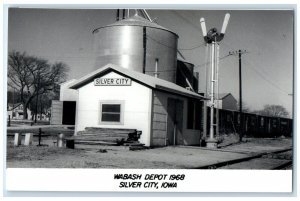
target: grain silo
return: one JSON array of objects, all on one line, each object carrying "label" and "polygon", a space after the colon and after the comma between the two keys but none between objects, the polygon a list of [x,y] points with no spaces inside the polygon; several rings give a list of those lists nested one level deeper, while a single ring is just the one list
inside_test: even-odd
[{"label": "grain silo", "polygon": [[[93,30],[96,59],[95,70],[71,83],[68,88],[77,90],[76,103],[75,133],[80,133],[79,138],[84,136],[85,143],[112,144],[129,143],[133,146],[150,146],[155,147],[173,145],[199,145],[201,135],[200,128],[201,119],[200,108],[203,97],[197,93],[197,82],[194,82],[194,65],[184,60],[177,60],[177,47],[178,35],[171,31],[155,23],[148,16],[147,19],[135,15],[106,26]],[[92,140],[89,133],[91,129],[98,134]],[[121,140],[119,131],[123,133]]]},{"label": "grain silo", "polygon": [[175,33],[167,29],[136,14],[136,15],[116,22],[110,25],[98,28],[93,31],[96,57],[96,62],[95,69],[103,66],[108,63],[112,63],[123,67],[124,68],[140,72],[146,74],[159,77],[160,78],[175,83],[176,81],[177,53],[177,47],[178,35]]}]

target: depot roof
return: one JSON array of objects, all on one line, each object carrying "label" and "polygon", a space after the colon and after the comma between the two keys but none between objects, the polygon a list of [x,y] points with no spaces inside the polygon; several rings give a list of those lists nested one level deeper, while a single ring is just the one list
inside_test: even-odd
[{"label": "depot roof", "polygon": [[94,71],[72,83],[69,87],[69,88],[74,89],[78,89],[94,80],[94,79],[104,75],[110,72],[114,72],[126,77],[128,77],[135,81],[144,85],[150,88],[164,91],[181,95],[194,98],[200,99],[204,99],[204,97],[198,94],[180,86],[173,83],[148,75],[138,72],[126,69],[113,64],[107,64],[105,66]]}]

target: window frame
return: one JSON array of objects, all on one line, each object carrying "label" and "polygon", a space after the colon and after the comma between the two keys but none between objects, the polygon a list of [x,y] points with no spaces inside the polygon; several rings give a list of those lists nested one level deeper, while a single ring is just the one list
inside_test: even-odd
[{"label": "window frame", "polygon": [[[99,114],[98,112],[99,118],[99,125],[124,125],[124,108],[125,102],[122,100],[103,100],[99,101]],[[102,121],[102,106],[105,105],[120,105],[120,121],[116,122],[117,121]]]}]

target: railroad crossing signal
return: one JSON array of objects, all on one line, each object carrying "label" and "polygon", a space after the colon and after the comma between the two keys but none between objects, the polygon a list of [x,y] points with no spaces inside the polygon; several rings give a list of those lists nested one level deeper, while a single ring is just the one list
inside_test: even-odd
[{"label": "railroad crossing signal", "polygon": [[[214,131],[214,127],[218,127],[217,123],[214,122],[214,112],[215,102],[216,96],[215,98],[215,93],[218,93],[218,75],[219,69],[218,71],[219,57],[219,42],[224,38],[226,29],[229,21],[230,15],[231,14],[227,13],[224,18],[223,25],[220,33],[216,28],[212,28],[207,32],[204,18],[200,18],[200,23],[204,39],[205,42],[211,46],[211,75],[210,96],[210,132],[209,139],[206,140],[207,144],[207,147],[214,148],[218,147],[217,146],[217,141],[215,138]],[[204,105],[205,111],[206,109],[206,101]],[[206,114],[204,118],[208,118],[206,116]],[[218,120],[218,116],[217,114],[217,118]],[[206,126],[206,124],[203,125]]]}]

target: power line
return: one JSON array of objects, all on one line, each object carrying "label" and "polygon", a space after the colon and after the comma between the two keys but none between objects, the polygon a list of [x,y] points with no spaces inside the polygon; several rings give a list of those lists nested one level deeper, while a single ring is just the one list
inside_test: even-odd
[{"label": "power line", "polygon": [[192,50],[202,47],[206,45],[206,43],[203,43],[199,45],[194,47],[188,48],[181,48],[177,50],[189,51],[187,50]]},{"label": "power line", "polygon": [[[260,71],[263,71],[261,73],[264,77],[268,77],[268,74],[270,73],[266,72],[263,68],[260,68]],[[256,60],[254,60],[250,62],[249,60],[245,59],[245,60],[248,64],[253,65],[252,63],[255,63],[255,66],[260,66],[254,61]],[[269,78],[268,80],[270,80]]]},{"label": "power line", "polygon": [[153,38],[148,35],[146,36],[149,40],[150,39],[155,42],[168,48],[178,50],[192,50],[202,47],[206,45],[206,43],[203,43],[198,45],[194,47],[188,48],[181,48],[177,49],[161,42]]},{"label": "power line", "polygon": [[[289,94],[289,92],[286,92],[286,91],[282,89],[277,85],[273,82],[268,79],[266,75],[264,75],[260,72],[253,66],[252,67],[252,63],[248,61],[248,60],[244,58],[243,61],[249,64],[251,69],[264,80],[274,87],[281,91],[282,92],[286,94]],[[231,46],[225,43],[222,43],[226,46],[230,48],[231,48]],[[262,71],[267,74],[267,73],[262,67],[261,69]],[[245,51],[245,53],[250,53],[249,51]]]},{"label": "power line", "polygon": [[264,80],[274,87],[282,92],[287,95],[290,93],[282,89],[277,85],[271,81],[266,78],[263,74],[258,71],[255,67],[251,66],[251,65],[247,60],[246,63],[250,64],[250,65],[249,67],[258,75]]},{"label": "power line", "polygon": [[[205,66],[205,65],[210,63],[211,62],[207,62],[205,63],[204,63],[200,65],[197,65],[194,67],[199,68],[201,66]],[[157,72],[166,72],[177,71],[175,70],[161,70],[159,71]],[[218,60],[222,60],[228,57],[229,56],[231,55],[226,55],[222,57]],[[145,71],[148,72],[156,72],[154,71]]]},{"label": "power line", "polygon": [[[211,63],[212,62],[207,62],[197,65],[195,65],[195,68],[201,68],[206,66],[204,65],[207,65]],[[229,55],[230,57],[229,53],[228,55],[226,55],[220,58],[219,61],[220,61],[228,57]]]},{"label": "power line", "polygon": [[192,26],[192,27],[201,32],[201,30],[199,26],[198,27],[198,23],[197,25],[192,22],[191,22],[189,18],[184,17],[176,11],[171,11],[172,13],[180,18],[184,21]]},{"label": "power line", "polygon": [[[280,88],[282,87],[280,87],[273,82],[268,79],[267,76],[257,70],[249,61],[245,60],[244,61],[251,66],[249,67],[264,80],[270,84],[274,87],[287,94],[288,94],[290,93],[284,90]],[[265,70],[264,72],[263,68],[262,71],[267,74]]]},{"label": "power line", "polygon": [[[255,67],[251,66],[251,64],[250,62],[246,61],[246,63],[250,64],[249,67],[258,75],[265,81],[269,83],[271,85],[285,94],[287,94],[289,93],[279,87],[275,84],[266,78],[263,74],[258,71]],[[243,53],[247,53],[247,51],[242,51],[241,50],[237,51],[228,53],[231,55],[239,55],[239,69],[240,85],[240,113],[242,109],[241,103],[242,105],[241,88],[241,56]]]},{"label": "power line", "polygon": [[176,49],[177,50],[176,48],[172,47],[160,42],[161,41],[157,41],[157,40],[153,38],[148,35],[145,37],[148,38],[159,44],[160,44],[168,48],[172,49]]},{"label": "power line", "polygon": [[172,69],[174,70],[165,70],[151,71],[144,71],[147,72],[173,72],[177,70]]}]

